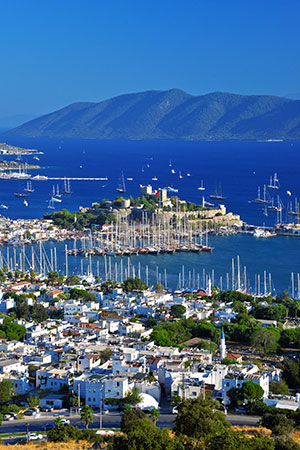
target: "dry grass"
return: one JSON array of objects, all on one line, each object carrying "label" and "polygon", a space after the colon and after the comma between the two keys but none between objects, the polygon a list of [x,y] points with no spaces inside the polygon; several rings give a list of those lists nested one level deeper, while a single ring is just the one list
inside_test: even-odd
[{"label": "dry grass", "polygon": [[298,444],[300,444],[300,433],[299,431],[295,431],[291,436],[294,441]]},{"label": "dry grass", "polygon": [[[49,442],[34,443],[30,443],[23,445],[16,445],[10,448],[28,450],[87,450],[91,448],[93,444],[83,441],[80,442],[56,443]],[[0,450],[7,450],[7,446],[1,445],[0,446]]]},{"label": "dry grass", "polygon": [[256,433],[260,433],[264,435],[265,436],[269,436],[269,438],[271,434],[271,430],[268,429],[263,427],[249,426],[232,426],[232,428],[233,430],[241,432],[244,435],[248,437],[253,437]]},{"label": "dry grass", "polygon": [[[248,437],[253,437],[253,435],[257,432],[259,432],[266,436],[271,437],[271,430],[268,429],[263,427],[259,427],[239,426],[233,426],[232,428],[237,431],[241,432],[244,435]],[[296,443],[300,445],[300,431],[294,431],[290,436]]]}]

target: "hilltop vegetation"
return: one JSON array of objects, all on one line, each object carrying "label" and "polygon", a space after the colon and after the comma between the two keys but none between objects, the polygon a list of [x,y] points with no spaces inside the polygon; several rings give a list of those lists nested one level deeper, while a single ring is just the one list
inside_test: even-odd
[{"label": "hilltop vegetation", "polygon": [[167,91],[149,91],[118,96],[98,103],[81,102],[72,104],[62,109],[40,117],[24,124],[6,133],[11,136],[61,137],[84,138],[111,139],[214,139],[220,140],[229,139],[300,139],[300,101],[265,95],[252,95],[248,96],[217,92],[199,96],[193,96],[181,90],[172,89]]}]

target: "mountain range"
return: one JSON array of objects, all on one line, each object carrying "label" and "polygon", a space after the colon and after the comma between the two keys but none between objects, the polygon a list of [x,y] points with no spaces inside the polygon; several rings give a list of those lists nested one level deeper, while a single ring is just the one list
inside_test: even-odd
[{"label": "mountain range", "polygon": [[32,120],[7,132],[7,136],[52,137],[75,138],[120,139],[185,139],[194,140],[209,139],[218,140],[237,139],[241,140],[252,139],[300,139],[300,100],[264,95],[241,95],[217,92],[199,96],[193,96],[177,88],[165,91],[148,91],[118,96],[98,103],[83,102],[74,103],[59,110]]}]

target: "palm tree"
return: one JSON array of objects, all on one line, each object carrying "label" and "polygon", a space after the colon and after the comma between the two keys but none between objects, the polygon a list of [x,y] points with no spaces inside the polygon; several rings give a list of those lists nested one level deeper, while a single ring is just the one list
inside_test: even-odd
[{"label": "palm tree", "polygon": [[59,429],[62,427],[62,421],[61,417],[57,417],[55,421],[55,426],[58,430]]},{"label": "palm tree", "polygon": [[89,424],[93,419],[93,415],[91,407],[88,405],[86,405],[82,408],[81,413],[81,421],[82,419],[85,423],[86,430],[88,428]]},{"label": "palm tree", "polygon": [[124,413],[128,412],[132,410],[132,406],[128,404],[125,404],[123,408],[123,413]]},{"label": "palm tree", "polygon": [[156,424],[158,420],[158,418],[160,414],[158,410],[159,409],[153,408],[150,413],[149,416],[150,414],[151,419],[152,419],[154,424]]}]

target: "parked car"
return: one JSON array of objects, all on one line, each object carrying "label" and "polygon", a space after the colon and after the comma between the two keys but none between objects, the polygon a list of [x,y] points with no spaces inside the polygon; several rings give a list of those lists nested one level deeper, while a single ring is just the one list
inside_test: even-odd
[{"label": "parked car", "polygon": [[14,415],[9,413],[5,414],[4,414],[2,418],[4,421],[9,421],[14,420]]},{"label": "parked car", "polygon": [[64,425],[70,425],[70,420],[68,419],[63,418],[62,420],[61,418],[61,423]]},{"label": "parked car", "polygon": [[48,424],[44,424],[46,425],[42,426],[42,431],[46,431],[46,432],[51,430],[55,428],[55,424],[54,423],[50,423]]},{"label": "parked car", "polygon": [[44,407],[40,409],[42,410],[40,411],[47,412],[51,412],[55,409],[52,407]]},{"label": "parked car", "polygon": [[26,416],[31,416],[35,414],[37,412],[33,409],[30,409],[24,412],[25,417]]},{"label": "parked car", "polygon": [[39,440],[43,439],[43,435],[38,433],[31,432],[32,433],[29,433],[28,438],[29,442],[31,440]]}]

